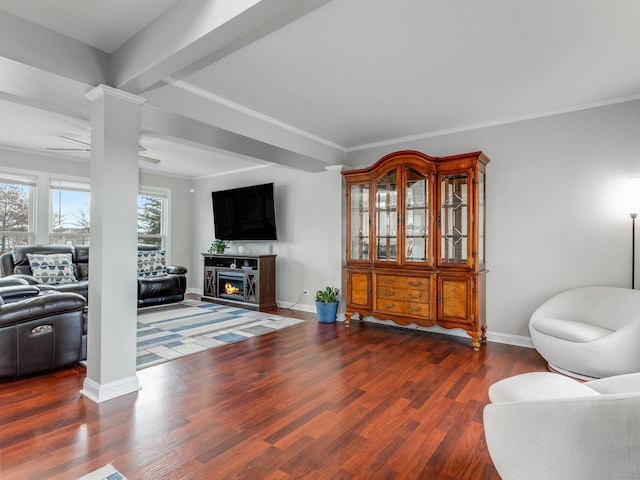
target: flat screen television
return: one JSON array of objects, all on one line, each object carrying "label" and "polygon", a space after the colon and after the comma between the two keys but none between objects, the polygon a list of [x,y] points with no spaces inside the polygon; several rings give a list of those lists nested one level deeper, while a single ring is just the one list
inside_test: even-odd
[{"label": "flat screen television", "polygon": [[274,193],[274,183],[264,184],[212,192],[212,199],[214,222],[215,238],[223,240],[277,240]]}]

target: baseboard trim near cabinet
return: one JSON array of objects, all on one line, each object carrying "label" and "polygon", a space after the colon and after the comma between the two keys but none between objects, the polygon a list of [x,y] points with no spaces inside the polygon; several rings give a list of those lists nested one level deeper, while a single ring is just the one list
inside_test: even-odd
[{"label": "baseboard trim near cabinet", "polygon": [[[406,326],[400,326],[389,320],[380,320],[370,316],[366,316],[364,321],[368,322],[422,331],[447,335],[465,338],[470,338],[468,334],[462,329],[446,329],[439,326],[429,327],[423,327],[413,324]],[[487,334],[487,342],[499,343],[530,348],[534,348],[530,338],[528,337],[489,331],[488,329]],[[338,314],[338,321],[344,321],[344,314]]]}]

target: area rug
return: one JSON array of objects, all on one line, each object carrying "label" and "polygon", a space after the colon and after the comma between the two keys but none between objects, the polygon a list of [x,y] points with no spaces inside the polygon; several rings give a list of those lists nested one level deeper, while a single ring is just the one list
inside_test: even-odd
[{"label": "area rug", "polygon": [[79,478],[76,480],[125,480],[127,479],[110,464],[108,464],[101,468]]},{"label": "area rug", "polygon": [[137,369],[144,368],[188,355],[275,331],[287,327],[304,322],[303,320],[194,300],[184,300],[183,302],[167,305],[142,308],[138,310],[137,339]]}]

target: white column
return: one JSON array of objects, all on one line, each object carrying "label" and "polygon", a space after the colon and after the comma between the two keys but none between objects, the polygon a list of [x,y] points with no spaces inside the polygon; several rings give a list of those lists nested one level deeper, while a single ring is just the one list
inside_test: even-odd
[{"label": "white column", "polygon": [[146,99],[102,85],[87,93],[86,97],[91,103],[91,228],[90,233],[88,346],[87,359],[87,373],[81,393],[95,402],[101,402],[140,389],[136,371],[137,273],[137,205],[138,183],[138,152],[140,125],[140,108]]}]

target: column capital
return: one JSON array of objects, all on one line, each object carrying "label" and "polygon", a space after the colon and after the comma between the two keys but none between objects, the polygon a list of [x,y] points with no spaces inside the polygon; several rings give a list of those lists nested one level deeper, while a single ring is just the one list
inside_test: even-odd
[{"label": "column capital", "polygon": [[85,92],[85,97],[88,101],[92,102],[99,98],[106,96],[109,96],[130,102],[141,106],[146,103],[147,99],[103,84],[101,84],[93,88],[86,93]]}]

